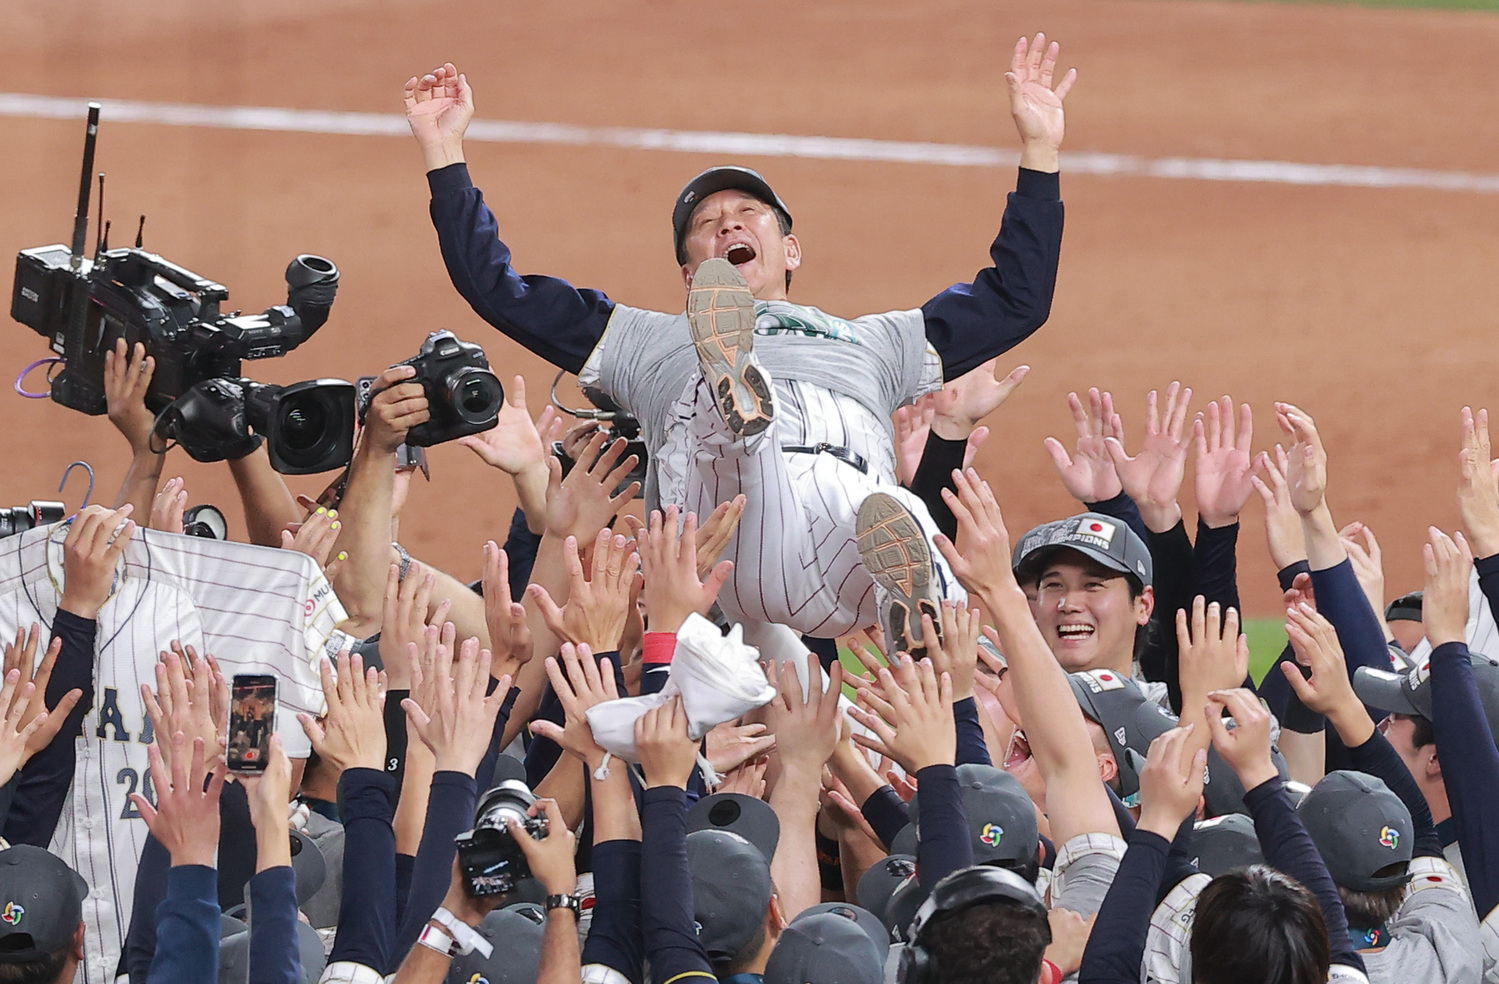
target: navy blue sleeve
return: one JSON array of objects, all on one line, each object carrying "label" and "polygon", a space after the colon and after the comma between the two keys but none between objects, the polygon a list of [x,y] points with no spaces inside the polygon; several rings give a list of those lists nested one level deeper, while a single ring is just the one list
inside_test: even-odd
[{"label": "navy blue sleeve", "polygon": [[1442,849],[1429,806],[1422,792],[1402,760],[1384,735],[1376,728],[1364,743],[1348,750],[1355,770],[1379,778],[1397,795],[1411,815],[1413,828],[1413,856],[1442,857]]},{"label": "navy blue sleeve", "polygon": [[1170,844],[1157,833],[1136,829],[1130,836],[1129,845],[1102,903],[1084,951],[1078,977],[1079,984],[1138,984],[1155,898],[1165,872]]},{"label": "navy blue sleeve", "polygon": [[344,866],[337,931],[329,962],[346,961],[361,964],[384,974],[399,962],[392,945],[397,923],[397,887],[394,831],[392,825],[395,809],[395,779],[381,770],[354,768],[343,771],[338,784],[340,813],[344,827],[346,862]]},{"label": "navy blue sleeve", "polygon": [[1179,521],[1172,529],[1164,533],[1151,532],[1145,540],[1152,556],[1155,605],[1145,648],[1140,657],[1141,668],[1147,679],[1166,683],[1171,708],[1179,715],[1181,704],[1179,657],[1176,629],[1176,611],[1184,609],[1190,611],[1195,597],[1194,547],[1186,531],[1184,521]]},{"label": "navy blue sleeve", "polygon": [[975,698],[969,697],[954,703],[953,710],[957,733],[956,752],[956,765],[972,764],[993,765],[985,739]]},{"label": "navy blue sleeve", "polygon": [[929,430],[922,457],[910,484],[910,489],[927,507],[938,529],[951,540],[957,540],[957,520],[941,495],[942,489],[952,489],[952,472],[962,468],[968,440],[946,440]]},{"label": "navy blue sleeve", "polygon": [[404,919],[407,903],[410,893],[411,880],[415,859],[413,855],[397,854],[395,858],[395,880],[396,894],[395,917],[394,925],[399,926]]},{"label": "navy blue sleeve", "polygon": [[1085,502],[1084,506],[1089,511],[1096,512],[1122,521],[1145,542],[1149,543],[1150,531],[1146,526],[1135,502],[1127,493],[1122,491],[1115,496],[1100,502]]},{"label": "navy blue sleeve", "polygon": [[644,948],[641,932],[641,893],[642,843],[635,840],[614,840],[593,845],[593,864],[595,902],[590,928],[582,952],[582,965],[599,964],[615,969],[635,984],[641,984],[644,956]]},{"label": "navy blue sleeve", "polygon": [[1490,557],[1477,559],[1475,563],[1475,568],[1478,574],[1479,586],[1489,606],[1491,614],[1499,618],[1499,554]]},{"label": "navy blue sleeve", "polygon": [[1209,604],[1217,601],[1224,609],[1233,608],[1242,612],[1236,577],[1236,546],[1240,525],[1236,522],[1223,527],[1213,528],[1206,526],[1199,517],[1194,554],[1194,576],[1197,594],[1201,594]]},{"label": "navy blue sleeve", "polygon": [[1360,955],[1352,945],[1345,912],[1339,894],[1322,858],[1292,805],[1281,778],[1276,777],[1245,793],[1245,803],[1254,821],[1257,836],[1267,861],[1271,866],[1296,879],[1316,896],[1324,916],[1330,941],[1332,963],[1365,969]]},{"label": "navy blue sleeve", "polygon": [[695,908],[686,845],[686,791],[675,787],[663,786],[645,790],[642,803],[642,846],[641,867],[644,874],[641,889],[641,927],[646,956],[651,966],[653,979],[666,982],[701,980],[718,981],[695,929]]},{"label": "navy blue sleeve", "polygon": [[989,249],[993,266],[980,271],[972,283],[952,285],[922,306],[928,340],[941,357],[946,380],[954,379],[1017,345],[1044,324],[1049,315],[1056,282],[1064,215],[1059,190],[1059,175],[1020,168],[1015,192],[1010,193],[997,237]]},{"label": "navy blue sleeve", "polygon": [[125,965],[130,984],[145,984],[157,945],[156,913],[167,894],[167,876],[171,866],[169,852],[154,836],[148,834],[138,863],[134,887],[130,922],[123,945]]},{"label": "navy blue sleeve", "polygon": [[475,778],[460,772],[443,770],[434,773],[422,837],[413,867],[410,894],[396,938],[393,963],[405,955],[416,942],[422,928],[439,906],[450,885],[455,854],[454,837],[472,827],[477,797]]},{"label": "navy blue sleeve", "polygon": [[928,890],[948,874],[973,865],[973,847],[963,803],[960,783],[954,766],[939,764],[920,769],[916,775],[920,790],[918,801],[921,837],[918,847],[917,871],[920,884]]},{"label": "navy blue sleeve", "polygon": [[537,557],[541,537],[531,532],[524,511],[518,506],[513,515],[507,538],[503,546],[508,560],[509,583],[512,598],[523,598]]},{"label": "navy blue sleeve", "polygon": [[70,690],[79,689],[84,694],[64,721],[55,739],[30,759],[21,771],[11,811],[5,822],[4,837],[12,843],[28,844],[45,848],[49,846],[73,781],[76,756],[75,739],[82,735],[83,720],[92,708],[94,700],[94,652],[97,623],[60,609],[54,615],[52,638],[62,640],[61,648],[45,692],[46,707],[53,708]]},{"label": "navy blue sleeve", "polygon": [[1430,661],[1435,740],[1470,887],[1478,913],[1490,913],[1499,903],[1499,825],[1493,821],[1499,814],[1499,755],[1475,680],[1466,643],[1447,643],[1433,649]]},{"label": "navy blue sleeve", "polygon": [[471,180],[466,164],[459,163],[427,172],[431,195],[431,218],[438,235],[442,255],[454,286],[481,318],[530,351],[570,373],[579,372],[603,334],[615,305],[600,291],[576,289],[564,280],[542,276],[521,276],[514,271],[510,249],[499,238],[498,221]]},{"label": "navy blue sleeve", "polygon": [[304,984],[297,933],[297,896],[294,870],[289,866],[276,866],[256,873],[249,881],[251,920],[248,984]]},{"label": "navy blue sleeve", "polygon": [[147,979],[150,984],[209,984],[218,980],[218,959],[221,911],[217,899],[217,870],[211,867],[192,865],[172,867],[167,876],[167,896],[157,909],[157,935],[159,942],[151,963]]},{"label": "navy blue sleeve", "polygon": [[1319,612],[1334,625],[1351,675],[1360,665],[1386,670],[1391,669],[1390,655],[1379,620],[1357,580],[1350,561],[1346,559],[1334,567],[1310,572]]},{"label": "navy blue sleeve", "polygon": [[[1326,723],[1323,716],[1305,707],[1284,677],[1280,667],[1280,663],[1295,662],[1294,652],[1288,644],[1260,682],[1257,689],[1275,716],[1287,729],[1304,734],[1323,733]],[[1298,574],[1311,572],[1309,564],[1304,560],[1293,563],[1277,573],[1281,592],[1290,590]],[[1310,670],[1303,670],[1303,676],[1309,675]]]},{"label": "navy blue sleeve", "polygon": [[[503,737],[520,692],[519,688],[512,685],[497,714],[488,748],[475,773],[476,790],[486,790],[492,787],[494,774],[499,757],[503,751]],[[490,677],[487,693],[492,694],[499,682]]]},{"label": "navy blue sleeve", "polygon": [[861,806],[861,813],[874,831],[887,851],[900,831],[910,823],[909,808],[889,784],[874,791]]},{"label": "navy blue sleeve", "polygon": [[[1200,872],[1192,860],[1193,837],[1195,832],[1195,817],[1189,816],[1184,820],[1170,846],[1162,878],[1158,886],[1154,906],[1159,906],[1173,889],[1188,877]],[[1135,828],[1132,823],[1126,839],[1133,835]]]}]

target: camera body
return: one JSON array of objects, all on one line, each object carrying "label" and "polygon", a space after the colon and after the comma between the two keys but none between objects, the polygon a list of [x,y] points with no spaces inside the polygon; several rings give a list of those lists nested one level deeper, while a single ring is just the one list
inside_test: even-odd
[{"label": "camera body", "polygon": [[428,401],[431,420],[410,429],[404,442],[414,447],[426,447],[489,430],[495,426],[504,397],[503,385],[493,372],[481,346],[459,340],[452,332],[444,330],[429,334],[415,357],[396,364],[413,366],[417,373],[408,381],[422,384]]},{"label": "camera body", "polygon": [[324,325],[338,288],[339,272],[331,261],[308,254],[296,257],[287,269],[288,301],[256,315],[222,314],[219,305],[229,297],[225,287],[140,248],[101,251],[94,260],[73,256],[68,247],[60,244],[21,251],[17,256],[11,316],[43,336],[65,364],[50,384],[53,401],[94,416],[106,412],[104,385],[105,356],[122,337],[130,347],[141,342],[156,364],[145,405],[158,413],[193,386],[208,379],[240,376],[242,360],[284,356]]},{"label": "camera body", "polygon": [[310,474],[344,466],[352,459],[355,414],[355,386],[347,381],[332,379],[311,380],[285,386],[258,383],[244,378],[212,378],[195,384],[157,416],[152,439],[179,444],[195,461],[206,462],[245,457],[265,441],[273,468],[284,474]]},{"label": "camera body", "polygon": [[527,814],[536,797],[526,784],[517,780],[505,780],[482,796],[477,806],[473,829],[455,837],[458,862],[468,893],[475,898],[512,892],[519,881],[532,876],[522,849],[509,829],[509,821],[516,820],[533,838],[542,839],[548,835],[548,822],[544,815],[532,817]]},{"label": "camera body", "polygon": [[27,505],[4,508],[0,508],[0,538],[23,533],[40,525],[48,525],[62,521],[67,512],[63,502],[34,500]]}]

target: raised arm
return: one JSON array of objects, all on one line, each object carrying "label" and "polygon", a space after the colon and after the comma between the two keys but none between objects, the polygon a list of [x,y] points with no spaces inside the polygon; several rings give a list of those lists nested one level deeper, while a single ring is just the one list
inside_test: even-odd
[{"label": "raised arm", "polygon": [[1059,151],[1065,128],[1063,101],[1076,79],[1075,68],[1054,81],[1059,46],[1038,33],[1034,41],[1021,37],[1014,48],[1010,70],[1006,74],[1010,107],[1022,144],[1017,190],[1010,195],[999,233],[989,252],[994,265],[979,272],[972,283],[955,284],[923,305],[927,339],[941,356],[946,378],[955,379],[1018,344],[1044,324],[1049,314],[1056,279],[1063,221],[1058,181]]},{"label": "raised arm", "polygon": [[578,373],[602,336],[615,305],[602,292],[576,289],[561,279],[515,273],[509,248],[499,239],[497,220],[471,182],[464,159],[463,137],[474,114],[473,93],[465,77],[450,62],[421,77],[413,76],[404,85],[406,116],[422,153],[432,194],[431,215],[453,285],[482,318],[534,353],[571,372]]}]

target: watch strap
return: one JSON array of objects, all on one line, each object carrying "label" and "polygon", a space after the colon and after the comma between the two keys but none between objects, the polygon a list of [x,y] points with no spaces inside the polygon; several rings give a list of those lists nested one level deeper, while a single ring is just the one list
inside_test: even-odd
[{"label": "watch strap", "polygon": [[576,918],[581,915],[581,900],[578,894],[556,894],[548,895],[545,901],[545,907],[548,911],[560,908],[571,910]]}]

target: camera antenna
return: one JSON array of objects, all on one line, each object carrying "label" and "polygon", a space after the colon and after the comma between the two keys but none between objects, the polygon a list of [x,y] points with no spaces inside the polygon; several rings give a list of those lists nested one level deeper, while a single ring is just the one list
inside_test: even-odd
[{"label": "camera antenna", "polygon": [[106,247],[107,237],[107,222],[104,218],[104,191],[106,174],[99,171],[98,179],[99,222],[96,227],[96,248],[94,260],[98,262],[100,256]]},{"label": "camera antenna", "polygon": [[87,126],[78,204],[75,217],[70,262],[71,269],[76,272],[81,270],[86,241],[91,183],[101,105],[91,101],[88,105]]}]

